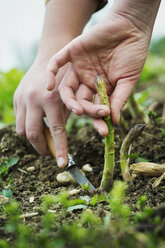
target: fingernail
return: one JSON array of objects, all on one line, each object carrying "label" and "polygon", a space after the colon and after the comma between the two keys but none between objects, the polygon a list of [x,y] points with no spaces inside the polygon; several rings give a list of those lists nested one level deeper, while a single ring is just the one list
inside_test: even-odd
[{"label": "fingernail", "polygon": [[106,133],[104,129],[100,128],[99,127],[98,131],[100,135],[105,137],[108,133]]},{"label": "fingernail", "polygon": [[77,110],[73,108],[72,111],[72,112],[77,113]]},{"label": "fingernail", "polygon": [[101,135],[102,133],[102,128],[98,128],[98,131]]},{"label": "fingernail", "polygon": [[65,161],[63,157],[59,157],[57,161],[58,167],[63,168],[65,165]]}]

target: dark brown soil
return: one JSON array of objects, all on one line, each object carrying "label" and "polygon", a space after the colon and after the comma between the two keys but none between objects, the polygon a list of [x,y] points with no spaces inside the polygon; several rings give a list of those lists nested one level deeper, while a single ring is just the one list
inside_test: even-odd
[{"label": "dark brown soil", "polygon": [[[40,205],[42,195],[49,194],[57,194],[63,190],[68,190],[81,187],[77,185],[59,185],[56,179],[57,174],[63,170],[58,168],[55,160],[50,156],[44,156],[38,155],[25,138],[17,135],[13,127],[8,127],[0,130],[0,142],[1,144],[0,157],[19,157],[19,163],[12,168],[11,168],[8,174],[8,182],[10,180],[11,187],[13,194],[13,198],[19,202],[22,213],[39,212],[40,216],[39,204]],[[78,130],[76,130],[70,134],[68,138],[69,146],[69,151],[73,156],[75,161],[79,168],[88,162],[93,168],[93,172],[86,172],[86,175],[96,188],[98,188],[100,184],[103,169],[104,151],[104,145],[102,141],[102,137],[95,132],[91,126],[86,126]],[[153,125],[149,125],[145,129],[143,133],[133,144],[132,152],[141,157],[153,162],[165,163],[165,142],[161,137],[161,133],[160,128]],[[161,204],[165,203],[165,181],[162,181],[156,189],[152,189],[152,185],[156,178],[138,176],[128,187],[125,202],[131,206],[132,211],[136,211],[137,207],[136,203],[140,195],[147,195],[147,204],[151,207],[159,206]],[[123,136],[119,128],[116,128],[116,133],[115,137],[116,143],[116,164],[114,176],[114,180],[122,180],[119,161],[119,151],[123,137]],[[105,211],[109,208],[107,204],[102,203],[95,207],[95,210],[100,216],[104,216]],[[38,228],[39,216],[34,216],[25,220],[37,228]],[[69,219],[77,218],[79,212],[67,214]],[[35,170],[31,172],[27,172],[29,166],[34,166]],[[34,195],[34,201],[30,204],[29,199]],[[79,195],[88,194],[82,190]],[[21,172],[19,168],[25,171],[28,173]],[[3,222],[0,218],[0,227]],[[59,206],[58,207],[57,211],[60,211]],[[134,162],[135,158],[131,160]]]}]

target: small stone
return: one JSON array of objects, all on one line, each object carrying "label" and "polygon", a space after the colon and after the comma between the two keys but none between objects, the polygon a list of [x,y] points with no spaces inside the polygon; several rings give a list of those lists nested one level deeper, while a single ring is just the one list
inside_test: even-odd
[{"label": "small stone", "polygon": [[33,196],[29,198],[29,202],[32,203],[34,202],[34,196]]},{"label": "small stone", "polygon": [[0,195],[0,205],[3,205],[9,202],[9,198],[6,197],[2,195]]},{"label": "small stone", "polygon": [[80,191],[80,189],[73,189],[68,191],[68,195],[71,196],[78,194]]},{"label": "small stone", "polygon": [[50,210],[49,208],[48,212],[52,213],[56,213],[58,211],[54,210]]},{"label": "small stone", "polygon": [[31,166],[26,169],[28,172],[32,172],[35,171],[35,167],[33,166]]},{"label": "small stone", "polygon": [[92,172],[93,170],[93,169],[90,164],[85,164],[82,168],[82,170],[88,172]]},{"label": "small stone", "polygon": [[72,177],[69,172],[65,171],[63,172],[58,174],[56,178],[59,183],[62,184],[72,183],[75,184],[76,183],[74,179]]},{"label": "small stone", "polygon": [[20,216],[20,218],[24,218],[23,219],[25,218],[37,216],[39,213],[37,212],[33,212],[35,213],[26,213]]}]

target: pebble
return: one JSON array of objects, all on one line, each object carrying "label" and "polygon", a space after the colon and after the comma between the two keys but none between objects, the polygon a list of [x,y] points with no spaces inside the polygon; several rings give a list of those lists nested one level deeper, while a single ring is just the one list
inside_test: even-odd
[{"label": "pebble", "polygon": [[39,214],[38,212],[33,212],[35,213],[26,213],[20,216],[20,218],[24,218],[22,219],[35,216]]},{"label": "pebble", "polygon": [[6,197],[2,195],[0,195],[0,205],[3,205],[9,202],[9,198]]},{"label": "pebble", "polygon": [[78,194],[80,191],[80,189],[73,189],[68,191],[68,195],[71,196]]},{"label": "pebble", "polygon": [[82,168],[82,170],[88,172],[92,172],[93,170],[93,169],[90,164],[85,164]]},{"label": "pebble", "polygon": [[76,183],[74,179],[72,177],[69,172],[65,171],[63,172],[58,174],[56,178],[59,183],[61,184],[65,184],[70,183],[75,184]]},{"label": "pebble", "polygon": [[29,198],[29,202],[32,203],[34,202],[34,196],[33,196]]},{"label": "pebble", "polygon": [[35,167],[33,166],[31,166],[26,169],[28,172],[32,172],[35,171]]}]

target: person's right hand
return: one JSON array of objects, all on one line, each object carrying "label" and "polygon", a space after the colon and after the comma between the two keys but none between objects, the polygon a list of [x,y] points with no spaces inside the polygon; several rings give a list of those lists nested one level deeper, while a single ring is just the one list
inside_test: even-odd
[{"label": "person's right hand", "polygon": [[101,117],[103,118],[102,111],[98,111],[99,107],[98,101],[93,103],[93,97],[96,101],[97,94],[95,86],[95,78],[97,73],[102,75],[106,83],[110,104],[111,116],[114,124],[119,124],[120,113],[133,89],[139,79],[146,58],[151,35],[154,22],[160,1],[153,1],[151,5],[150,0],[130,0],[124,1],[120,0],[116,0],[113,7],[110,11],[108,16],[101,22],[90,29],[85,33],[74,39],[50,59],[47,69],[47,74],[46,87],[48,91],[53,90],[56,84],[56,76],[60,68],[70,61],[71,67],[60,84],[59,91],[62,100],[69,110],[78,113],[83,109],[84,113],[94,118],[94,125],[101,135],[107,135],[108,129]]},{"label": "person's right hand", "polygon": [[[44,154],[48,154],[49,152],[47,148],[46,142],[43,131],[44,124],[43,117],[46,116],[48,121],[49,126],[54,143],[56,152],[56,156],[58,164],[64,166],[67,162],[67,140],[65,128],[66,121],[69,115],[69,111],[67,110],[62,102],[57,89],[59,84],[65,73],[68,67],[68,64],[60,70],[57,77],[57,85],[54,90],[50,92],[45,89],[45,79],[46,63],[38,65],[34,64],[26,74],[16,90],[14,96],[14,107],[16,119],[16,130],[19,135],[25,135],[29,140],[32,145],[39,153]],[[63,160],[66,160],[65,164]],[[65,150],[62,148],[65,147]]]}]

